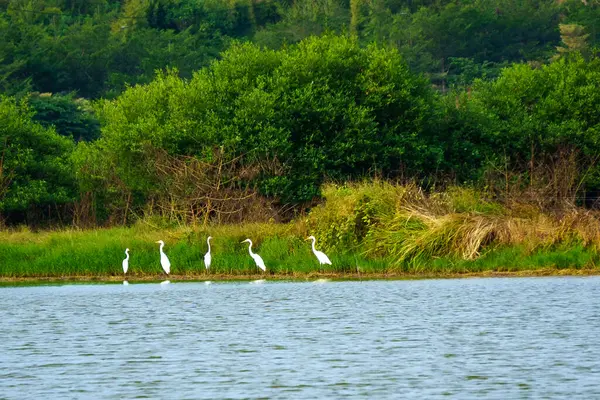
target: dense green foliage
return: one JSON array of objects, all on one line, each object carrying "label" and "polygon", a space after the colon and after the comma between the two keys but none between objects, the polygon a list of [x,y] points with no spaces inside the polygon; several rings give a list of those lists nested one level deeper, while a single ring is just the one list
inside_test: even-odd
[{"label": "dense green foliage", "polygon": [[484,171],[481,166],[499,170],[524,172],[529,182],[533,179],[547,183],[549,179],[561,179],[563,187],[554,187],[556,196],[572,196],[571,190],[581,182],[568,181],[582,179],[589,189],[598,189],[598,160],[600,125],[599,93],[596,88],[600,85],[600,59],[585,60],[579,53],[538,68],[520,64],[503,69],[499,77],[492,81],[477,80],[469,93],[459,93],[446,99],[444,124],[448,135],[453,138],[447,142],[451,146],[445,150],[447,168],[457,168],[458,176],[464,179],[471,178]]},{"label": "dense green foliage", "polygon": [[13,212],[22,213],[34,206],[41,210],[46,206],[55,206],[72,201],[76,196],[73,172],[69,159],[74,146],[70,140],[59,135],[52,129],[47,129],[32,120],[26,104],[1,96],[0,101],[0,141],[1,145],[0,154],[0,215]]},{"label": "dense green foliage", "polygon": [[434,117],[432,94],[425,80],[410,73],[396,51],[370,47],[362,50],[351,38],[325,37],[321,39],[309,39],[294,47],[277,52],[265,51],[249,44],[235,46],[223,54],[222,60],[199,72],[189,81],[184,81],[171,74],[158,76],[150,85],[131,88],[116,100],[100,103],[99,114],[104,123],[103,136],[95,145],[104,160],[113,159],[120,182],[146,196],[158,184],[160,163],[156,163],[157,149],[165,149],[170,155],[195,157],[209,163],[213,156],[212,149],[220,146],[230,159],[244,156],[244,166],[261,168],[247,183],[258,185],[262,194],[281,198],[285,202],[307,201],[318,195],[318,189],[324,177],[347,179],[362,176],[371,169],[391,171],[401,166],[408,174],[432,172],[437,164],[436,146],[430,146],[430,122]]},{"label": "dense green foliage", "polygon": [[192,73],[216,58],[232,39],[248,40],[275,49],[326,32],[355,35],[362,44],[376,43],[390,45],[398,49],[413,71],[427,73],[440,87],[471,82],[475,77],[496,77],[500,68],[512,62],[549,59],[561,43],[559,23],[582,25],[589,47],[598,46],[600,39],[600,5],[597,0],[575,0],[559,1],[471,0],[458,2],[417,0],[148,0],[3,0],[0,4],[0,89],[9,95],[29,90],[44,92],[75,92],[84,97],[115,97],[129,84],[151,82],[155,69],[176,68],[183,77],[191,77]]},{"label": "dense green foliage", "polygon": [[323,181],[350,181],[374,175],[394,180],[413,181],[431,191],[456,183],[482,188],[488,197],[508,202],[524,197],[549,210],[575,204],[593,205],[600,187],[599,149],[600,2],[573,0],[555,2],[500,0],[437,1],[373,0],[0,0],[0,140],[0,223],[99,225],[122,224],[157,215],[181,223],[281,220],[298,215],[318,201]]},{"label": "dense green foliage", "polygon": [[53,126],[60,135],[69,137],[76,141],[84,140],[91,141],[99,138],[100,134],[100,126],[99,122],[95,117],[88,102],[83,99],[74,99],[73,95],[67,95],[41,96],[32,96],[30,100],[30,105],[34,112],[33,119],[46,127]]},{"label": "dense green foliage", "polygon": [[473,101],[490,113],[493,131],[486,132],[492,148],[502,149],[511,166],[535,158],[554,157],[575,154],[580,167],[594,166],[583,178],[594,188],[598,187],[598,173],[596,164],[600,147],[600,110],[598,106],[600,99],[598,88],[600,84],[600,59],[584,60],[581,56],[575,55],[568,60],[563,59],[537,69],[532,69],[524,65],[517,65],[503,71],[499,79],[489,83],[479,82],[474,91]]}]

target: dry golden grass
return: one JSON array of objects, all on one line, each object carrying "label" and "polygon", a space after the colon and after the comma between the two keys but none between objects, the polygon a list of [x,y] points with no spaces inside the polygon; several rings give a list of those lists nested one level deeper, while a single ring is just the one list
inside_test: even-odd
[{"label": "dry golden grass", "polygon": [[446,192],[427,195],[408,186],[396,200],[396,208],[393,216],[371,226],[365,238],[365,252],[373,256],[388,255],[397,265],[422,258],[426,259],[451,256],[466,260],[473,260],[480,256],[483,249],[506,245],[523,247],[529,252],[561,244],[576,243],[597,248],[600,243],[600,213],[578,208],[571,208],[555,214],[549,214],[532,205],[514,204],[509,207],[501,204],[482,200],[480,194],[470,189],[452,188]]}]

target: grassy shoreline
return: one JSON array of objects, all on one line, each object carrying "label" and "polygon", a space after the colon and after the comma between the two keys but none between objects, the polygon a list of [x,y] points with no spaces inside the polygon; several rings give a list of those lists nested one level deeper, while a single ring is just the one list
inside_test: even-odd
[{"label": "grassy shoreline", "polygon": [[[427,195],[414,186],[401,186],[379,181],[337,187],[333,185],[324,186],[325,203],[312,209],[309,214],[288,223],[257,223],[197,226],[177,224],[159,219],[141,220],[133,226],[83,230],[72,229],[32,232],[26,228],[0,231],[0,279],[80,279],[123,279],[121,264],[125,248],[130,248],[129,280],[165,279],[160,266],[157,240],[165,240],[165,250],[171,262],[172,279],[255,279],[259,276],[275,279],[310,279],[317,276],[350,279],[359,272],[363,279],[448,277],[483,276],[528,276],[591,273],[600,274],[600,213],[578,208],[554,214],[527,204],[505,205],[484,200],[481,194],[470,189],[452,188],[444,192]],[[317,249],[324,251],[334,263],[330,266],[320,266],[311,249],[311,242],[305,240],[310,234],[317,237]],[[263,258],[267,267],[266,275],[259,275],[245,243],[240,243],[248,237],[254,242],[252,250]],[[206,237],[213,236],[211,273],[206,274],[202,258],[207,250]]]},{"label": "grassy shoreline", "polygon": [[[450,255],[426,259],[417,258],[398,264],[386,257],[368,256],[357,247],[344,251],[339,248],[325,249],[334,265],[321,267],[312,253],[309,241],[305,241],[306,233],[298,223],[285,224],[259,224],[198,228],[186,227],[167,230],[158,230],[140,226],[82,231],[72,230],[34,233],[26,231],[0,232],[0,280],[38,279],[81,279],[115,281],[124,279],[121,264],[126,246],[130,249],[129,271],[126,279],[143,281],[167,279],[160,268],[157,240],[163,238],[167,243],[165,250],[172,263],[170,280],[200,279],[220,280],[245,279],[311,279],[315,278],[346,279],[408,279],[436,277],[553,275],[589,273],[600,274],[600,256],[593,248],[575,244],[568,244],[531,250],[517,245],[491,248],[474,259],[465,259]],[[247,237],[254,238],[253,250],[262,256],[268,268],[266,273],[260,275],[248,253],[247,245],[239,243]],[[213,263],[210,272],[206,273],[203,262],[206,246],[205,239],[209,234],[214,237],[211,243]]]},{"label": "grassy shoreline", "polygon": [[[165,250],[172,263],[170,280],[206,280],[295,279],[306,280],[322,278],[335,279],[401,279],[448,278],[478,276],[525,276],[577,274],[600,274],[600,256],[593,247],[570,243],[533,249],[518,245],[486,248],[478,258],[466,259],[451,254],[428,258],[415,258],[398,264],[388,257],[368,255],[358,247],[345,251],[338,248],[324,249],[334,264],[321,267],[311,251],[310,242],[304,241],[306,234],[297,224],[255,224],[242,226],[219,226],[208,229],[181,228],[169,230],[155,230],[140,226],[82,231],[72,230],[34,233],[28,232],[0,232],[0,281],[49,279],[119,281],[124,279],[121,264],[126,246],[130,249],[129,269],[127,279],[133,281],[162,280],[167,279],[160,266],[157,240],[163,238],[167,243]],[[267,266],[267,272],[259,275],[245,244],[239,243],[247,237],[254,238],[253,250],[262,256]],[[205,238],[210,234],[215,239],[211,240],[213,261],[210,272],[206,273],[202,258],[206,250]],[[252,233],[243,236],[239,231]]]}]

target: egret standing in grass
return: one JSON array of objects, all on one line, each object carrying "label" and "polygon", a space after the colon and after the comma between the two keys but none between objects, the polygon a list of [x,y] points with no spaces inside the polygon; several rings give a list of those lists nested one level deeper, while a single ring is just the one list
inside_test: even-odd
[{"label": "egret standing in grass", "polygon": [[249,244],[249,248],[248,248],[250,256],[253,258],[255,262],[257,267],[261,269],[263,272],[266,271],[266,267],[264,262],[262,258],[257,254],[253,253],[251,249],[252,245],[252,242],[249,238],[245,240],[240,243],[248,242]]},{"label": "egret standing in grass", "polygon": [[124,275],[126,275],[128,270],[129,253],[129,249],[127,247],[125,251],[126,257],[122,262],[122,264]]},{"label": "egret standing in grass", "polygon": [[161,265],[163,269],[167,275],[170,273],[170,262],[167,256],[163,251],[164,246],[164,242],[162,240],[158,240],[160,241],[155,242],[160,244],[160,259]]},{"label": "egret standing in grass", "polygon": [[210,244],[210,239],[212,239],[212,237],[210,235],[207,239],[208,249],[207,253],[204,256],[204,262],[207,273],[209,269],[211,264],[211,258],[210,249],[211,251]]},{"label": "egret standing in grass", "polygon": [[332,265],[331,261],[329,259],[326,254],[322,252],[315,249],[315,245],[316,239],[314,236],[310,236],[305,240],[312,240],[312,250],[313,252],[317,258],[321,266],[324,264]]}]

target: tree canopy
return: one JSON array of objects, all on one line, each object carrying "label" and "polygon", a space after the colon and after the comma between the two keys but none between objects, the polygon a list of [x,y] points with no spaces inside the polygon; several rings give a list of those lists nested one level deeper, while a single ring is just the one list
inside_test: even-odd
[{"label": "tree canopy", "polygon": [[18,102],[13,99],[2,96],[0,100],[0,142],[1,146],[0,155],[0,213],[24,212],[33,206],[55,205],[67,203],[75,199],[76,193],[76,186],[70,159],[74,146],[72,141],[59,135],[52,129],[45,128],[31,119],[31,113],[24,102]]},{"label": "tree canopy", "polygon": [[157,212],[177,217],[221,221],[256,209],[301,210],[319,200],[321,184],[326,181],[344,182],[375,175],[391,179],[416,181],[427,189],[453,183],[485,186],[493,196],[509,188],[545,188],[544,197],[586,199],[600,190],[599,156],[600,4],[597,0],[538,1],[313,0],[0,0],[0,222],[71,220],[98,223],[126,223],[129,218]]},{"label": "tree canopy", "polygon": [[393,46],[406,59],[412,71],[425,74],[443,89],[457,82],[468,83],[477,77],[497,77],[500,68],[512,62],[548,60],[562,44],[560,24],[581,31],[590,48],[598,47],[600,37],[600,5],[597,0],[568,0],[559,2],[503,0],[432,1],[379,0],[113,0],[5,0],[0,6],[0,90],[10,95],[29,90],[54,93],[73,92],[86,98],[115,97],[129,85],[151,82],[157,69],[175,68],[181,77],[191,78],[193,72],[207,65],[235,40],[249,41],[275,50],[313,35],[332,33],[353,35],[364,45],[375,43]]}]

